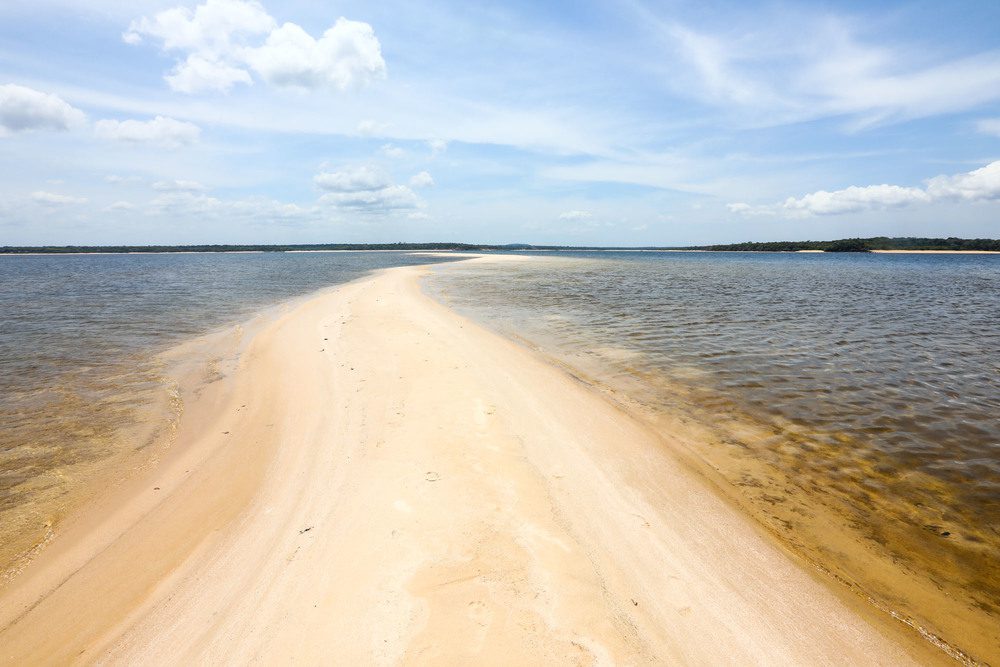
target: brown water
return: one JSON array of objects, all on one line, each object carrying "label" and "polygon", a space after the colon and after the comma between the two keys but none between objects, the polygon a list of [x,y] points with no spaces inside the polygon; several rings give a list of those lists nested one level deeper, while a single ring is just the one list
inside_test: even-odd
[{"label": "brown water", "polygon": [[429,286],[439,297],[490,326],[539,348],[642,414],[660,430],[681,439],[687,452],[713,473],[720,486],[798,554],[962,660],[1000,663],[1000,257],[704,253],[574,253],[503,265],[459,264],[437,271]]},{"label": "brown water", "polygon": [[[268,253],[264,254],[213,254],[0,256],[0,574],[0,586],[18,571],[60,526],[60,522],[93,493],[95,483],[115,483],[166,445],[184,406],[163,353],[173,347],[221,327],[228,327],[238,336],[237,324],[266,307],[328,286],[356,279],[377,268],[444,260],[402,253]],[[204,373],[215,372],[214,360],[206,358]]]}]

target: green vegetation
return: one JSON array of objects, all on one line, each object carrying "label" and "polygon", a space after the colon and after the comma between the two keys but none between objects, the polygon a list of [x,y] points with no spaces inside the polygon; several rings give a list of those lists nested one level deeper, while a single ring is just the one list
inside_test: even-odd
[{"label": "green vegetation", "polygon": [[963,239],[954,237],[944,238],[925,238],[905,237],[899,238],[873,237],[844,239],[829,241],[790,241],[768,242],[749,242],[725,245],[699,246],[691,249],[719,251],[786,251],[817,250],[829,252],[865,252],[875,250],[919,250],[1000,251],[1000,240],[992,239]]},{"label": "green vegetation", "polygon": [[399,251],[487,251],[548,250],[680,250],[784,252],[806,250],[833,252],[867,252],[873,250],[947,250],[970,251],[1000,251],[1000,239],[923,238],[907,237],[899,238],[874,237],[844,239],[829,241],[797,241],[751,242],[723,245],[622,248],[574,246],[538,246],[527,244],[498,245],[453,243],[334,244],[242,245],[112,246],[0,246],[0,254],[24,254],[43,253],[58,254],[81,253],[152,253],[175,252],[272,252],[341,250],[348,251],[394,250]]}]

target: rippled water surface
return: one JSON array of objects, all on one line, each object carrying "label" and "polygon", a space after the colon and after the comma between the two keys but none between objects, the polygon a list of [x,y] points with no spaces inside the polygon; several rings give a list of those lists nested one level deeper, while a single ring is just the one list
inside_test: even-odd
[{"label": "rippled water surface", "polygon": [[[769,526],[828,570],[961,645],[1000,644],[1000,413],[1000,256],[716,253],[579,253],[551,255],[520,263],[456,265],[437,272],[430,288],[445,300],[490,325],[523,338],[608,385],[624,391],[653,414],[670,415],[710,436],[698,438],[697,454],[722,473]],[[977,630],[963,630],[942,617],[954,612],[979,613]]]},{"label": "rippled water surface", "polygon": [[234,324],[263,307],[334,284],[346,282],[382,267],[440,261],[426,256],[379,252],[375,253],[301,253],[0,256],[0,571],[43,539],[78,498],[79,483],[136,448],[144,446],[176,408],[170,403],[158,353],[173,345],[224,325]]}]

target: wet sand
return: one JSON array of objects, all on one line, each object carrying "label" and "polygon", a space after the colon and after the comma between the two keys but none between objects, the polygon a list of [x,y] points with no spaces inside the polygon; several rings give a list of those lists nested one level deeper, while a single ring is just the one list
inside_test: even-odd
[{"label": "wet sand", "polygon": [[260,328],[225,379],[207,385],[185,408],[176,443],[153,469],[98,499],[0,594],[0,663],[188,664],[192,663],[499,664],[683,663],[688,664],[924,664],[947,661],[944,654],[830,588],[784,552],[670,450],[674,445],[534,353],[477,326],[420,292],[421,268],[400,268],[321,293]]}]

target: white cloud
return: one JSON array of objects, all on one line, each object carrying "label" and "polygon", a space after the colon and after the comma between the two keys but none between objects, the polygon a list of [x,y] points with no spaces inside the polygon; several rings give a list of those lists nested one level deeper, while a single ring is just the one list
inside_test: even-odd
[{"label": "white cloud", "polygon": [[560,220],[582,220],[592,218],[592,213],[588,211],[578,210],[570,210],[562,213],[558,216]]},{"label": "white cloud", "polygon": [[386,65],[381,53],[381,47],[370,24],[341,18],[317,40],[296,24],[286,23],[270,33],[262,47],[245,50],[245,60],[264,80],[276,86],[308,89],[327,88],[344,90],[361,87],[386,76]]},{"label": "white cloud", "polygon": [[111,204],[103,209],[108,212],[130,211],[136,208],[132,203],[125,201],[118,201]]},{"label": "white cloud", "polygon": [[168,117],[158,116],[149,121],[127,120],[123,121],[111,120],[100,120],[95,125],[95,132],[101,138],[132,143],[147,143],[171,148],[194,143],[199,139],[201,130],[198,126],[191,123],[179,121]]},{"label": "white cloud", "polygon": [[246,70],[223,62],[207,58],[198,54],[192,54],[185,60],[178,63],[170,73],[166,75],[165,79],[174,91],[192,94],[205,91],[216,90],[226,92],[239,82],[252,86],[252,78]]},{"label": "white cloud", "polygon": [[979,132],[993,136],[1000,137],[1000,118],[992,118],[988,119],[982,119],[977,124],[977,128]]},{"label": "white cloud", "polygon": [[927,193],[920,189],[883,184],[860,187],[854,186],[830,192],[822,190],[805,195],[800,198],[789,197],[781,206],[787,211],[794,213],[798,212],[815,215],[833,215],[873,209],[896,207],[930,201]]},{"label": "white cloud", "polygon": [[322,204],[331,204],[341,208],[354,209],[373,213],[386,212],[402,209],[411,209],[420,207],[420,200],[415,193],[408,186],[392,185],[381,189],[347,192],[336,192],[324,195],[319,199]]},{"label": "white cloud", "polygon": [[426,171],[421,171],[410,178],[409,183],[411,187],[418,188],[423,188],[435,186],[434,178]]},{"label": "white cloud", "polygon": [[179,216],[192,216],[222,221],[244,221],[263,224],[278,222],[306,221],[318,218],[318,207],[304,207],[291,203],[286,203],[264,197],[254,197],[232,200],[222,200],[205,194],[188,191],[164,192],[149,202],[146,211],[154,215]]},{"label": "white cloud", "polygon": [[763,97],[771,97],[763,88],[749,77],[743,76],[738,72],[736,62],[739,53],[730,50],[727,40],[694,31],[678,24],[672,24],[666,28],[671,40],[684,60],[697,71],[702,94],[709,99],[728,104],[734,103],[741,104],[756,103]]},{"label": "white cloud", "polygon": [[392,179],[385,171],[369,166],[342,169],[336,172],[324,172],[316,175],[313,180],[317,186],[328,193],[319,198],[320,203],[342,208],[373,213],[383,213],[403,209],[414,209],[422,206],[422,201],[410,187],[394,184]]},{"label": "white cloud", "polygon": [[864,40],[852,25],[830,14],[807,16],[800,12],[773,17],[769,25],[757,22],[745,27],[735,20],[719,31],[699,30],[639,9],[650,25],[656,25],[676,60],[669,63],[669,81],[677,93],[713,105],[743,123],[773,125],[829,116],[849,116],[848,129],[857,130],[880,124],[966,110],[1000,99],[1000,51],[985,51],[967,58],[929,60],[922,45],[896,45]]},{"label": "white cloud", "polygon": [[446,151],[448,146],[448,142],[444,140],[438,139],[434,139],[427,142],[428,146],[431,150],[433,156],[437,156],[437,155]]},{"label": "white cloud", "polygon": [[32,201],[48,206],[62,206],[82,204],[88,201],[86,198],[81,198],[65,195],[43,191],[36,191],[31,194]]},{"label": "white cloud", "polygon": [[85,121],[83,112],[73,107],[57,96],[14,84],[0,85],[0,134],[7,132],[18,132],[43,129],[56,130],[66,130]]},{"label": "white cloud", "polygon": [[194,10],[181,6],[159,12],[151,19],[146,17],[133,21],[123,36],[126,42],[133,44],[139,43],[144,37],[151,37],[161,40],[166,50],[195,51],[223,57],[249,36],[265,34],[276,28],[275,21],[257,0],[207,0],[204,4],[198,5]]},{"label": "white cloud", "polygon": [[387,143],[380,148],[381,153],[387,157],[395,159],[401,158],[406,155],[406,151],[400,147]]},{"label": "white cloud", "polygon": [[227,91],[237,84],[252,84],[251,70],[271,85],[309,90],[323,88],[341,90],[359,88],[386,76],[386,65],[381,53],[381,46],[371,25],[341,17],[316,40],[296,23],[277,24],[260,3],[253,0],[207,0],[193,9],[178,7],[133,21],[122,37],[127,43],[137,44],[147,37],[160,41],[164,49],[181,53],[182,57],[165,77],[172,89],[187,93],[215,90]]},{"label": "white cloud", "polygon": [[791,197],[778,204],[753,206],[743,202],[727,204],[730,212],[745,215],[764,215],[790,217],[806,217],[816,215],[835,215],[927,203],[943,200],[978,201],[983,200],[1000,200],[1000,161],[995,161],[981,168],[968,172],[951,175],[941,175],[927,180],[925,188],[905,187],[887,184],[866,186],[852,186],[831,192],[822,190],[805,195],[799,198]]},{"label": "white cloud", "polygon": [[143,179],[137,175],[123,176],[115,174],[110,174],[104,177],[104,181],[111,184],[116,184],[140,182]]},{"label": "white cloud", "polygon": [[152,184],[153,189],[162,192],[197,192],[202,191],[206,188],[200,182],[189,180],[166,180],[156,182]]},{"label": "white cloud", "polygon": [[367,166],[349,168],[336,172],[323,172],[314,176],[314,181],[317,186],[324,190],[336,193],[348,193],[380,190],[392,186],[392,180],[388,174],[376,168]]},{"label": "white cloud", "polygon": [[993,200],[1000,199],[1000,161],[995,161],[981,168],[965,173],[949,176],[941,175],[927,181],[927,193],[932,197],[938,199],[985,200]]}]

